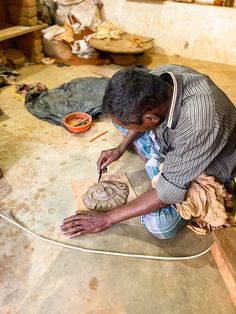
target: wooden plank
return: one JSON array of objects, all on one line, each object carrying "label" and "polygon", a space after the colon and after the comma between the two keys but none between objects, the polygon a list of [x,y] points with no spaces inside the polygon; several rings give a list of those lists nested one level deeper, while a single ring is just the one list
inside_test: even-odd
[{"label": "wooden plank", "polygon": [[217,245],[224,259],[227,266],[235,281],[236,283],[236,228],[231,227],[233,228],[220,229],[213,232],[212,231],[213,238]]},{"label": "wooden plank", "polygon": [[211,251],[212,254],[220,272],[223,279],[226,287],[229,293],[233,303],[236,308],[236,282],[229,269],[221,250],[219,248],[217,244],[215,242],[212,246]]},{"label": "wooden plank", "polygon": [[5,27],[7,28],[0,29],[0,41],[4,41],[4,40],[12,38],[35,31],[45,28],[48,26],[47,24],[43,23],[44,24],[40,24],[33,26],[21,26],[19,25],[13,26],[9,25]]}]

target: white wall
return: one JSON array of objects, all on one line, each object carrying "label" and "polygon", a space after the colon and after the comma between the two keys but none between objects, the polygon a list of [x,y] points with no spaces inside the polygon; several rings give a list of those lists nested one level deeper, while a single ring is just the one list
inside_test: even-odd
[{"label": "white wall", "polygon": [[125,0],[103,0],[106,18],[122,26],[126,31],[155,38],[155,44],[158,52],[169,55],[177,55],[184,57],[236,65],[236,8],[219,7],[193,4],[171,2],[155,3],[133,2]]}]

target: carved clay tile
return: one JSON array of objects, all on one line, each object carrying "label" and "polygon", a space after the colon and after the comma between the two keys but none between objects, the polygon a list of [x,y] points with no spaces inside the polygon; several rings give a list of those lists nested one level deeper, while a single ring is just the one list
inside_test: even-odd
[{"label": "carved clay tile", "polygon": [[85,206],[89,209],[103,210],[107,210],[115,207],[120,206],[126,203],[129,192],[128,186],[124,183],[117,181],[102,181],[100,182],[95,184],[89,188],[87,192],[83,195],[83,202]]}]

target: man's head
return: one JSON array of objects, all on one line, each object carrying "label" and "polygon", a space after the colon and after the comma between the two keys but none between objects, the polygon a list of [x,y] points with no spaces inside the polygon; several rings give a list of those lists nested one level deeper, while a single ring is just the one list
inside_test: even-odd
[{"label": "man's head", "polygon": [[132,129],[138,131],[145,131],[155,127],[162,123],[165,118],[168,111],[172,93],[172,87],[161,78],[146,71],[136,68],[132,69],[127,69],[117,72],[110,80],[106,88],[103,100],[103,112],[111,115],[111,117],[115,122],[124,126],[128,129]]}]

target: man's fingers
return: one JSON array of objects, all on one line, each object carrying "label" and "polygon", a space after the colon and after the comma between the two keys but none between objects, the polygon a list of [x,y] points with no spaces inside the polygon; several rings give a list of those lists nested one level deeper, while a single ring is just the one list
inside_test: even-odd
[{"label": "man's fingers", "polygon": [[102,169],[102,171],[110,164],[116,160],[121,156],[121,152],[120,152],[119,148],[114,148],[109,150],[103,151],[102,151],[98,159],[97,164],[97,169],[99,173]]},{"label": "man's fingers", "polygon": [[110,152],[108,153],[109,152],[105,152],[101,154],[97,162],[97,168],[99,173],[102,169],[102,171],[110,164],[115,160],[116,160],[115,156],[114,154]]},{"label": "man's fingers", "polygon": [[63,220],[63,224],[67,223],[67,222],[79,220],[84,219],[89,219],[90,215],[90,213],[81,213],[83,212],[76,214],[69,217]]},{"label": "man's fingers", "polygon": [[70,221],[65,223],[61,226],[61,230],[63,231],[69,228],[77,226],[83,226],[88,223],[88,220],[79,219],[79,220]]},{"label": "man's fingers", "polygon": [[100,172],[102,166],[105,161],[107,160],[107,156],[103,155],[105,154],[103,153],[102,152],[97,162],[98,173],[99,172]]},{"label": "man's fingers", "polygon": [[72,238],[82,235],[82,234],[93,233],[90,227],[92,227],[88,224],[81,226],[77,226],[69,229],[66,231],[62,231],[65,236],[70,236],[68,237]]},{"label": "man's fingers", "polygon": [[63,234],[68,235],[72,234],[76,232],[78,232],[84,230],[84,226],[74,226],[76,227],[72,227],[66,230],[62,230]]},{"label": "man's fingers", "polygon": [[79,231],[75,233],[74,233],[68,237],[73,238],[74,238],[87,233],[86,231],[82,230],[83,231]]},{"label": "man's fingers", "polygon": [[114,155],[110,155],[112,156],[106,158],[100,165],[100,170],[104,171],[106,169],[107,172],[107,166],[109,165],[117,159],[118,158],[114,158]]},{"label": "man's fingers", "polygon": [[112,164],[113,159],[112,161],[112,158],[108,158],[100,167],[100,171],[101,170],[104,172],[108,171],[104,169],[107,169],[107,167],[111,162]]},{"label": "man's fingers", "polygon": [[66,232],[70,230],[71,229],[76,228],[74,227],[79,227],[84,225],[85,224],[81,222],[77,222],[77,220],[75,224],[75,222],[70,222],[62,225],[60,228],[62,232]]},{"label": "man's fingers", "polygon": [[107,218],[106,214],[102,213],[94,212],[91,212],[87,213],[83,213],[75,215],[72,216],[64,220],[64,221],[61,227],[61,230],[65,236],[74,237],[81,235],[81,234],[94,233],[102,231],[110,227],[112,225],[111,224],[108,218],[108,221]]},{"label": "man's fingers", "polygon": [[67,222],[77,220],[78,219],[78,215],[76,214],[74,215],[73,215],[63,220],[63,224]]}]

